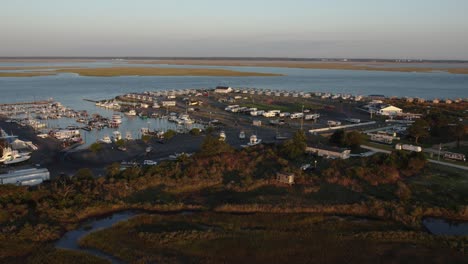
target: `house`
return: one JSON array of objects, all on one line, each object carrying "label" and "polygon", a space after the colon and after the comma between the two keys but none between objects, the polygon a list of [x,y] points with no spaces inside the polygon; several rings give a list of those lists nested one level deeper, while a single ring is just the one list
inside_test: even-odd
[{"label": "house", "polygon": [[318,156],[335,159],[348,159],[350,156],[350,152],[352,152],[348,149],[343,149],[334,147],[322,146],[307,146],[306,148],[306,152],[314,154]]},{"label": "house", "polygon": [[216,87],[214,92],[216,93],[220,93],[225,94],[230,93],[234,90],[230,87],[226,86],[218,86]]},{"label": "house", "polygon": [[290,185],[294,184],[294,179],[295,175],[292,173],[277,173],[276,176],[276,180],[280,183],[288,184]]}]

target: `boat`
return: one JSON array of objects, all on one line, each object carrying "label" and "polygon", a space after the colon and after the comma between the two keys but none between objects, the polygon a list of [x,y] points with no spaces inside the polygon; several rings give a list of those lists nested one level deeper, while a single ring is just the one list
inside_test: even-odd
[{"label": "boat", "polygon": [[245,139],[245,132],[244,131],[240,131],[239,135],[239,139]]},{"label": "boat", "polygon": [[31,158],[30,153],[19,153],[18,151],[14,150],[13,150],[9,147],[5,147],[3,150],[2,157],[0,158],[0,162],[6,164],[6,165],[13,164],[25,161],[30,159]]},{"label": "boat", "polygon": [[109,144],[112,143],[111,138],[107,135],[106,135],[101,139],[98,141],[101,143]]},{"label": "boat", "polygon": [[219,140],[221,141],[225,141],[226,139],[226,135],[224,131],[221,131],[219,136]]},{"label": "boat", "polygon": [[122,123],[122,118],[120,114],[115,114],[112,116],[111,123],[120,124]]},{"label": "boat", "polygon": [[246,144],[248,145],[242,145],[240,146],[244,148],[254,146],[259,144],[263,141],[260,139],[258,139],[256,135],[252,135],[251,137],[250,135],[250,139],[248,143]]},{"label": "boat", "polygon": [[4,164],[8,165],[23,162],[30,159],[32,157],[29,155],[24,154],[20,153],[18,153],[14,155],[9,159],[5,161],[4,160]]},{"label": "boat", "polygon": [[145,153],[148,153],[152,151],[152,147],[148,146],[150,147],[147,147],[145,151],[147,152]]},{"label": "boat", "polygon": [[129,110],[129,111],[125,113],[125,115],[130,116],[136,116],[137,115],[136,111],[132,109],[133,110]]},{"label": "boat", "polygon": [[132,135],[130,131],[127,131],[126,134],[125,139],[128,140],[133,140],[133,139]]},{"label": "boat", "polygon": [[121,133],[119,131],[115,131],[113,132],[112,141],[113,141],[115,142],[122,139]]}]

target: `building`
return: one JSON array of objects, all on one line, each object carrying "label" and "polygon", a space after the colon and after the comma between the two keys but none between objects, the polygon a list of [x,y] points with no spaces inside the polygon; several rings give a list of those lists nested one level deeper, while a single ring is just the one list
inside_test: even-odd
[{"label": "building", "polygon": [[176,101],[162,101],[162,105],[163,107],[167,107],[176,106]]},{"label": "building", "polygon": [[45,168],[38,169],[36,168],[32,168],[30,169],[25,169],[13,171],[9,171],[9,172],[4,174],[0,174],[0,184],[10,184],[26,186],[32,186],[37,185],[45,181],[50,179],[50,175],[49,171]]},{"label": "building", "polygon": [[234,90],[230,87],[226,86],[218,86],[216,87],[214,92],[216,93],[220,93],[225,94],[230,93]]},{"label": "building", "polygon": [[380,105],[380,106],[377,112],[378,114],[388,116],[392,116],[400,114],[403,112],[402,109],[391,105]]},{"label": "building", "polygon": [[276,180],[280,183],[288,184],[290,185],[294,184],[294,180],[295,176],[293,173],[277,173],[276,176]]},{"label": "building", "polygon": [[318,156],[323,157],[334,159],[348,159],[350,156],[351,151],[348,149],[344,149],[332,147],[320,146],[307,146],[306,148],[306,152],[314,154]]}]

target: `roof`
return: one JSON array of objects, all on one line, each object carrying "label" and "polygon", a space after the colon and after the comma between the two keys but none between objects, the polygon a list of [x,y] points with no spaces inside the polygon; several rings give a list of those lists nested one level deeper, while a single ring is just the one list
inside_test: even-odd
[{"label": "roof", "polygon": [[231,87],[225,86],[217,86],[216,89],[220,89],[224,90],[231,89]]}]

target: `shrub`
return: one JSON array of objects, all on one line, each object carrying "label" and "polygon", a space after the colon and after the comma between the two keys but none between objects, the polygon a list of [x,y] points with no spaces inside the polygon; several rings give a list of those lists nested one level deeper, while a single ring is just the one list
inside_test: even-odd
[{"label": "shrub", "polygon": [[190,134],[195,135],[193,136],[197,136],[200,135],[201,131],[199,128],[194,128],[190,130]]},{"label": "shrub", "polygon": [[102,145],[98,143],[94,143],[90,145],[89,149],[94,153],[96,153],[102,150]]},{"label": "shrub", "polygon": [[170,129],[168,130],[164,133],[164,137],[165,139],[169,139],[173,137],[177,134],[176,131]]}]

